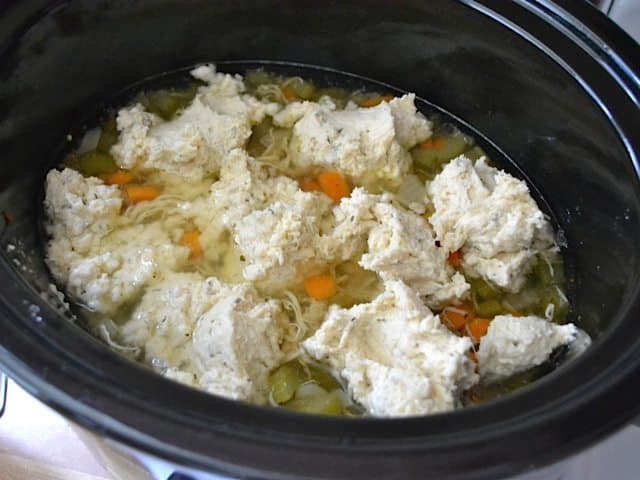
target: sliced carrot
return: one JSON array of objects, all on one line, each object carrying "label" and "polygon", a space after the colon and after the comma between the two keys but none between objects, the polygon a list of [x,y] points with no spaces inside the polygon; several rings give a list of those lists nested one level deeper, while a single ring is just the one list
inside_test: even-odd
[{"label": "sliced carrot", "polygon": [[104,179],[105,184],[110,185],[125,185],[129,183],[133,180],[133,175],[129,172],[123,170],[119,170],[111,174],[105,176]]},{"label": "sliced carrot", "polygon": [[299,97],[297,93],[296,93],[294,89],[287,85],[284,86],[280,88],[286,100],[291,101],[299,99]]},{"label": "sliced carrot", "polygon": [[320,185],[317,180],[311,179],[302,179],[298,181],[300,189],[305,192],[321,192],[323,191]]},{"label": "sliced carrot", "polygon": [[461,250],[457,250],[453,252],[450,252],[447,259],[447,263],[451,266],[455,268],[456,268],[460,267],[462,260],[462,254]]},{"label": "sliced carrot", "polygon": [[319,275],[308,277],[304,280],[304,286],[305,290],[309,296],[317,300],[325,300],[335,295],[337,290],[335,279],[330,275]]},{"label": "sliced carrot", "polygon": [[456,330],[460,330],[470,321],[476,316],[471,305],[465,302],[459,305],[446,307],[442,312],[441,317],[449,328]]},{"label": "sliced carrot", "polygon": [[384,95],[382,96],[377,96],[368,98],[363,100],[359,102],[359,105],[364,108],[368,108],[371,107],[376,106],[383,102],[387,102],[391,101],[394,97],[390,95]]},{"label": "sliced carrot", "polygon": [[204,254],[199,240],[201,233],[198,229],[193,229],[195,230],[185,231],[181,239],[180,243],[185,246],[189,247],[190,251],[190,258],[197,258]]},{"label": "sliced carrot", "polygon": [[490,322],[488,319],[480,318],[475,318],[468,323],[466,328],[469,335],[475,343],[479,343],[481,338],[487,333],[489,326]]},{"label": "sliced carrot", "polygon": [[350,189],[346,179],[343,175],[335,171],[326,171],[317,176],[317,181],[323,192],[335,202],[339,202],[341,198],[348,197],[350,194]]},{"label": "sliced carrot", "polygon": [[125,191],[129,201],[134,204],[144,201],[149,201],[154,199],[161,193],[157,187],[150,185],[140,185],[130,184],[125,186]]},{"label": "sliced carrot", "polygon": [[439,149],[443,147],[445,143],[445,139],[441,137],[432,137],[418,144],[419,148],[424,149]]}]

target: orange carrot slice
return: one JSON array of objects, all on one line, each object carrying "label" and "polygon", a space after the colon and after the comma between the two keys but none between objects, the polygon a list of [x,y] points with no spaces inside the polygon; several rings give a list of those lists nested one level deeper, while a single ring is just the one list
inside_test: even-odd
[{"label": "orange carrot slice", "polygon": [[391,101],[394,97],[390,95],[385,95],[381,96],[377,96],[368,98],[363,100],[359,102],[359,105],[364,108],[369,108],[378,105],[383,102],[387,102]]},{"label": "orange carrot slice", "polygon": [[465,302],[459,305],[446,307],[442,312],[441,317],[449,328],[456,330],[461,330],[470,321],[476,316],[471,305]]},{"label": "orange carrot slice", "polygon": [[190,258],[197,258],[201,256],[203,252],[200,241],[199,240],[201,233],[198,229],[193,229],[195,230],[185,231],[181,239],[180,243],[185,246],[189,247],[190,251]]},{"label": "orange carrot slice", "polygon": [[325,300],[335,295],[337,291],[335,279],[330,275],[319,275],[308,277],[304,280],[304,286],[305,290],[310,297],[319,300]]},{"label": "orange carrot slice", "polygon": [[104,177],[104,183],[107,185],[125,185],[129,183],[133,180],[133,175],[129,172],[123,170],[119,170],[115,172]]},{"label": "orange carrot slice", "polygon": [[455,268],[456,268],[460,267],[462,260],[462,254],[461,250],[457,250],[453,252],[450,252],[447,259],[447,263],[451,266]]},{"label": "orange carrot slice", "polygon": [[311,179],[302,179],[298,181],[300,189],[305,192],[323,192],[323,191],[318,181]]},{"label": "orange carrot slice", "polygon": [[419,148],[424,149],[440,149],[445,143],[445,139],[441,137],[432,137],[418,144]]},{"label": "orange carrot slice", "polygon": [[139,185],[129,184],[124,187],[127,197],[130,202],[134,204],[144,201],[150,201],[156,198],[160,193],[159,189],[157,187],[150,185]]},{"label": "orange carrot slice", "polygon": [[343,175],[335,171],[326,171],[317,176],[317,181],[323,192],[335,202],[337,203],[341,199],[350,195],[350,189],[346,179]]},{"label": "orange carrot slice", "polygon": [[296,93],[294,89],[287,85],[284,86],[280,88],[286,100],[291,101],[293,101],[299,99],[299,97],[297,93]]},{"label": "orange carrot slice", "polygon": [[488,319],[480,318],[475,318],[467,324],[467,332],[472,339],[475,343],[479,343],[482,337],[485,336],[488,330],[490,322]]}]

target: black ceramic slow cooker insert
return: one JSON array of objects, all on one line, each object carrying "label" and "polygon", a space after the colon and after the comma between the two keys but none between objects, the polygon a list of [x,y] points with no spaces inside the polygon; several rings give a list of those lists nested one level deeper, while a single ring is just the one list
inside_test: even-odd
[{"label": "black ceramic slow cooker insert", "polygon": [[[28,0],[0,5],[0,210],[5,213],[0,246],[0,367],[34,395],[88,429],[126,445],[176,463],[241,478],[407,478],[494,479],[540,467],[575,453],[621,427],[640,411],[640,183],[639,46],[586,2],[529,0],[331,1],[49,1]],[[593,335],[595,342],[584,355],[528,387],[495,402],[440,415],[400,419],[349,419],[306,416],[231,401],[180,386],[122,358],[59,313],[59,302],[49,289],[50,277],[43,262],[39,212],[45,172],[57,162],[54,153],[69,132],[103,101],[140,79],[199,63],[218,62],[232,69],[258,59],[287,68],[303,63],[371,78],[414,93],[464,121],[491,140],[535,186],[566,237],[573,321]]]}]

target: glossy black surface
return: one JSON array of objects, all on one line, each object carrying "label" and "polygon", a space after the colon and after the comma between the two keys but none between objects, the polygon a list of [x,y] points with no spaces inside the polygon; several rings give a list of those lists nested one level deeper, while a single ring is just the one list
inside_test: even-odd
[{"label": "glossy black surface", "polygon": [[[0,24],[0,208],[16,220],[3,231],[0,270],[0,364],[28,390],[89,428],[175,461],[243,475],[264,477],[423,478],[494,478],[532,468],[568,455],[618,428],[640,410],[640,312],[638,296],[640,268],[640,191],[636,156],[640,150],[638,99],[639,47],[591,7],[568,0],[555,5],[536,1],[493,2],[417,1],[315,2],[301,0],[280,2],[149,1],[51,2],[26,1],[4,4]],[[303,417],[214,398],[173,384],[121,359],[59,314],[38,293],[48,289],[49,279],[41,259],[36,218],[44,174],[61,139],[103,99],[142,78],[198,62],[261,59],[306,63],[356,73],[414,92],[466,121],[496,143],[538,187],[564,231],[569,248],[565,251],[573,270],[573,319],[599,338],[583,357],[517,394],[494,403],[444,415],[400,420],[345,420]],[[575,18],[559,15],[563,8],[575,14]],[[581,31],[581,21],[598,34]],[[21,247],[8,255],[7,243]]]}]

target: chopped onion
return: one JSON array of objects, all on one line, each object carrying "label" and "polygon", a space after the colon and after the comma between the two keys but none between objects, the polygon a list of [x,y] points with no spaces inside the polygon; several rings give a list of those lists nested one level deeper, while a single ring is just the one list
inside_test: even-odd
[{"label": "chopped onion", "polygon": [[95,128],[87,131],[84,135],[81,141],[79,146],[76,151],[79,154],[94,150],[97,146],[100,138],[101,132],[101,128]]}]

